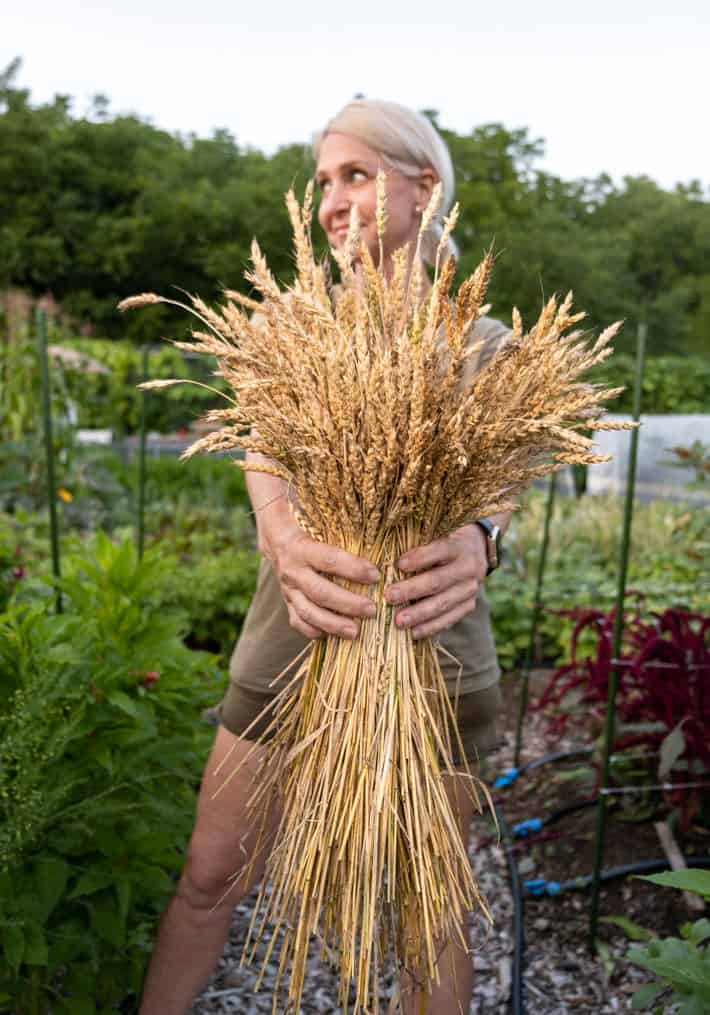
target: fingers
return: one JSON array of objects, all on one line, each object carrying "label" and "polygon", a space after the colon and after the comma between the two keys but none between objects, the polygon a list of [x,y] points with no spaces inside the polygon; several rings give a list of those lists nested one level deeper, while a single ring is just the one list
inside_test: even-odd
[{"label": "fingers", "polygon": [[304,561],[318,571],[365,585],[373,584],[380,579],[380,571],[364,558],[356,556],[336,547],[321,543],[308,539],[302,547]]},{"label": "fingers", "polygon": [[407,551],[400,559],[398,563],[399,569],[406,572],[413,571],[422,571],[440,564],[444,564],[453,561],[459,555],[459,548],[452,538],[447,536],[420,547]]},{"label": "fingers", "polygon": [[436,617],[436,618],[414,626],[412,630],[412,637],[416,640],[422,638],[435,636],[452,626],[475,609],[475,599],[468,598],[447,612]]},{"label": "fingers", "polygon": [[432,597],[444,592],[452,586],[458,584],[462,579],[473,577],[466,572],[465,564],[458,562],[456,564],[435,568],[413,577],[395,583],[387,587],[384,594],[386,601],[392,604],[415,601],[427,597]]},{"label": "fingers", "polygon": [[399,627],[407,627],[415,629],[444,617],[463,604],[467,604],[467,612],[474,610],[479,586],[477,579],[468,579],[447,588],[445,592],[426,598],[397,612],[395,616],[395,621]]},{"label": "fingers", "polygon": [[314,640],[323,637],[324,632],[302,620],[296,611],[291,605],[287,603],[289,619],[289,623],[292,628],[296,630],[309,640]]},{"label": "fingers", "polygon": [[300,590],[313,603],[332,612],[350,617],[373,617],[377,614],[374,602],[366,596],[350,592],[328,579],[310,570],[305,572],[299,585]]},{"label": "fingers", "polygon": [[[292,589],[289,595],[288,606],[292,626],[303,633],[309,638],[320,637],[324,634],[329,634],[353,640],[359,632],[359,622],[349,617],[344,617],[322,608],[310,600],[298,589]],[[309,631],[317,633],[306,633],[306,629]]]},{"label": "fingers", "polygon": [[379,579],[379,572],[370,562],[338,548],[316,542],[303,533],[281,543],[277,548],[274,563],[288,608],[291,626],[309,638],[321,637],[325,633],[353,639],[358,635],[359,627],[358,618],[374,617],[376,613],[375,605],[367,596],[344,589],[324,575],[331,575],[369,586]]}]

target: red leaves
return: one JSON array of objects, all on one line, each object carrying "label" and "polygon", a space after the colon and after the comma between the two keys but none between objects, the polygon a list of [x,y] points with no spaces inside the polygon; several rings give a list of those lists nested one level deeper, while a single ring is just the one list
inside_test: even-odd
[{"label": "red leaves", "polygon": [[[687,773],[689,767],[710,771],[710,617],[674,609],[643,615],[643,598],[636,593],[629,593],[636,598],[635,608],[625,611],[616,700],[616,715],[620,728],[614,751],[645,745],[650,754],[656,754],[667,737],[680,725],[685,745],[673,764]],[[589,729],[590,713],[603,717],[612,667],[612,645],[615,611],[603,612],[586,608],[554,612],[576,619],[571,644],[571,661],[554,673],[537,704],[537,708],[556,706],[552,723],[559,732],[572,722]],[[596,633],[595,653],[589,658],[579,658],[579,645],[582,634],[591,629]],[[574,689],[576,704],[570,707],[569,696]]]}]

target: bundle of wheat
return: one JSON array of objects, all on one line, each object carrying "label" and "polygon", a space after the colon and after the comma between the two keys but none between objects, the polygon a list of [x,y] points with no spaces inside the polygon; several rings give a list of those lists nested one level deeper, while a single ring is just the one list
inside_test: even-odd
[{"label": "bundle of wheat", "polygon": [[[255,816],[276,795],[283,815],[266,870],[272,890],[255,912],[246,951],[270,924],[283,933],[278,977],[290,967],[288,1002],[298,1011],[310,934],[320,934],[325,951],[340,957],[340,1002],[345,1010],[351,982],[356,988],[354,1011],[377,1011],[376,971],[387,953],[429,989],[438,978],[436,943],[461,933],[463,915],[477,905],[485,911],[441,776],[453,770],[458,736],[434,642],[397,627],[382,590],[399,577],[395,563],[406,550],[427,543],[477,517],[514,508],[514,496],[533,479],[565,464],[602,461],[581,431],[622,426],[601,421],[602,403],[622,389],[602,389],[579,380],[584,371],[607,357],[618,324],[607,328],[594,343],[573,327],[584,315],[571,313],[571,298],[549,301],[528,334],[515,310],[510,340],[473,379],[465,379],[471,326],[487,310],[482,303],[492,267],[491,253],[452,296],[454,261],[440,259],[456,220],[456,208],[447,219],[429,292],[417,250],[397,250],[389,279],[360,240],[355,209],[345,246],[336,253],[342,281],[335,298],[325,265],[315,262],[310,237],[312,188],[300,207],[291,191],[286,197],[295,237],[296,279],[288,289],[278,287],[255,241],[248,279],[264,297],[261,303],[230,290],[219,312],[195,298],[183,305],[202,321],[191,342],[176,346],[214,356],[232,391],[229,407],[206,415],[223,428],[195,442],[185,455],[238,448],[266,456],[268,463],[243,463],[287,480],[294,512],[309,535],[372,561],[383,575],[375,594],[377,616],[363,622],[356,641],[330,637],[316,643],[276,702],[268,733],[269,762],[252,797]],[[386,216],[383,176],[377,179],[380,265]],[[124,301],[122,307],[173,301],[145,293]],[[438,187],[421,221],[420,241],[441,199]],[[470,790],[479,809],[485,792],[471,775]]]}]

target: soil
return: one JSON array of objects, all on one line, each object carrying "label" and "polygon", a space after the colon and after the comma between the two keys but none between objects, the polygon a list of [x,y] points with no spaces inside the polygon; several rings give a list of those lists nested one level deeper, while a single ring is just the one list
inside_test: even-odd
[{"label": "soil", "polygon": [[[606,882],[600,893],[599,939],[609,946],[610,955],[598,971],[610,994],[633,992],[638,986],[635,968],[617,958],[626,952],[629,941],[623,930],[606,920],[621,916],[663,936],[677,934],[680,924],[703,915],[690,911],[682,892],[660,888],[631,876]],[[515,839],[515,853],[522,880],[543,878],[549,881],[564,882],[593,873],[598,808],[592,806],[567,815],[527,837]],[[579,758],[552,763],[523,774],[494,796],[509,829],[519,822],[552,814],[557,809],[595,796],[596,772],[589,759]],[[525,897],[525,931],[529,954],[544,946],[546,954],[574,956],[569,962],[562,961],[571,971],[578,967],[576,956],[588,951],[590,891],[567,891],[555,897]],[[618,798],[607,808],[603,870],[665,857],[654,823],[666,819],[669,813],[660,794]],[[589,746],[579,735],[560,738],[550,734],[547,716],[533,709],[529,709],[524,726],[521,764],[549,753]],[[505,703],[504,729],[506,745],[501,754],[512,762],[520,683],[514,674],[503,680]],[[691,824],[685,832],[674,829],[675,839],[686,858],[710,855],[710,829]],[[533,671],[530,680],[530,699],[534,703],[552,671]],[[548,1011],[536,1006],[528,991],[528,1012]],[[579,1003],[568,1010],[600,1010]],[[623,809],[616,801],[624,800]]]}]

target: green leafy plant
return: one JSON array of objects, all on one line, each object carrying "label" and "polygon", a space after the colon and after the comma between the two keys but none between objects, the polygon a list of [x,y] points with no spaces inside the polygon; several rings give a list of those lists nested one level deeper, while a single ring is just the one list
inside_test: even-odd
[{"label": "green leafy plant", "polygon": [[201,711],[221,695],[211,656],[186,649],[179,615],[157,608],[172,561],[152,550],[140,562],[130,541],[115,545],[99,534],[92,553],[69,557],[61,584],[67,612],[60,616],[48,613],[42,603],[19,603],[0,616],[0,1004],[32,1015],[91,1012],[109,1007],[138,990],[155,923],[167,900],[190,831],[196,788],[212,730],[200,720]]},{"label": "green leafy plant", "polygon": [[[633,996],[632,1006],[634,1010],[651,1009],[659,1015],[668,1009],[667,1004],[678,1004],[677,1015],[703,1015],[710,1010],[710,919],[705,918],[683,924],[679,937],[659,938],[631,923],[631,935],[643,942],[632,947],[627,957],[630,961],[654,974],[656,979],[640,988]],[[710,901],[710,872],[702,870],[680,870],[645,877],[641,879],[658,885],[680,889],[697,894],[706,901]]]}]

